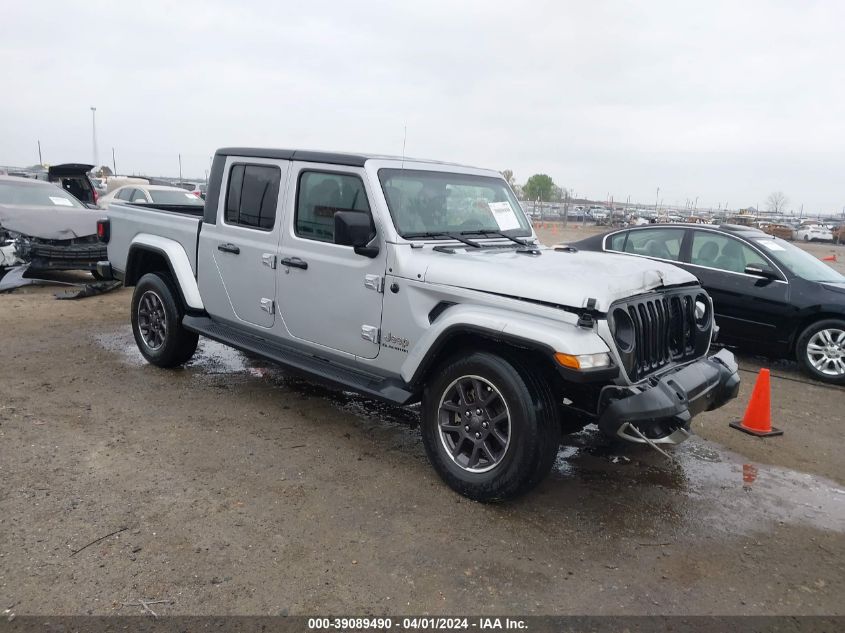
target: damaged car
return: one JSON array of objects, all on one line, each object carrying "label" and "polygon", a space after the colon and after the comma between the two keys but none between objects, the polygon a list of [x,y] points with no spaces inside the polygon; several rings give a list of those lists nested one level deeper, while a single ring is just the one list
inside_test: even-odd
[{"label": "damaged car", "polygon": [[0,268],[27,264],[30,272],[50,270],[82,270],[91,272],[97,279],[96,262],[106,257],[106,248],[97,239],[97,227],[98,211],[90,209],[64,189],[48,182],[11,176],[0,176]]}]

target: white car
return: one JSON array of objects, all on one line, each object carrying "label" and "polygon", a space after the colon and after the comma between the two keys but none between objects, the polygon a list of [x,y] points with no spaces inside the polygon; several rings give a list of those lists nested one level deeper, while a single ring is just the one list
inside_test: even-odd
[{"label": "white car", "polygon": [[112,202],[117,202],[140,204],[175,205],[182,206],[203,207],[205,203],[202,199],[180,187],[159,185],[141,184],[127,184],[116,189],[107,195],[99,199],[99,207],[106,210]]},{"label": "white car", "polygon": [[815,241],[833,241],[833,233],[826,227],[818,225],[805,225],[798,228],[795,232],[795,239],[806,242]]}]

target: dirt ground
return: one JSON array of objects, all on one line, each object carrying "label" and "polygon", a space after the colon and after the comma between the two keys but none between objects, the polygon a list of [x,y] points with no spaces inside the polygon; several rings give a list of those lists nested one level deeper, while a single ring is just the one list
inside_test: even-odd
[{"label": "dirt ground", "polygon": [[[695,418],[695,437],[674,450],[674,463],[646,448],[611,446],[591,428],[564,441],[553,473],[535,492],[515,502],[488,506],[467,501],[444,487],[426,462],[413,409],[393,409],[351,394],[327,390],[209,341],[187,368],[165,371],[143,363],[128,326],[129,290],[77,301],[56,301],[53,288],[27,288],[0,297],[0,608],[24,614],[140,614],[140,608],[121,605],[141,598],[174,600],[157,608],[164,614],[520,613],[525,614],[845,614],[845,467],[841,455],[844,391],[807,380],[788,362],[772,363],[775,423],[786,435],[763,440],[727,428],[744,410],[761,359],[741,355],[744,380],[739,398],[724,409]],[[569,234],[540,230],[545,241],[565,241]]]}]

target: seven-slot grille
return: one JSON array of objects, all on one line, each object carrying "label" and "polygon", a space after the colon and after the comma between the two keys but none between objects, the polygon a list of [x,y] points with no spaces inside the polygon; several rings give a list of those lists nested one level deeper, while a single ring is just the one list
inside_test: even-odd
[{"label": "seven-slot grille", "polygon": [[[692,292],[686,291],[654,295],[625,302],[616,306],[612,312],[613,333],[630,380],[637,381],[671,363],[680,362],[694,358],[706,350],[710,334],[710,302],[698,288]],[[704,310],[700,317],[696,317],[696,305],[697,301]]]}]

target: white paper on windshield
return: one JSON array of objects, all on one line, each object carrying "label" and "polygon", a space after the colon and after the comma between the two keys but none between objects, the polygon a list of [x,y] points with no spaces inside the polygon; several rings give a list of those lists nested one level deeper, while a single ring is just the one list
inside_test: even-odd
[{"label": "white paper on windshield", "polygon": [[787,250],[775,242],[771,240],[758,240],[758,243],[767,249],[771,251],[783,251]]},{"label": "white paper on windshield", "polygon": [[54,205],[63,206],[67,206],[72,207],[73,205],[71,201],[65,198],[61,197],[53,196],[48,196]]},{"label": "white paper on windshield", "polygon": [[499,229],[503,231],[521,228],[517,215],[508,201],[495,202],[487,204],[494,217],[499,227]]},{"label": "white paper on windshield", "polygon": [[185,197],[191,200],[195,200],[196,198],[195,194],[187,193],[186,192]]}]

